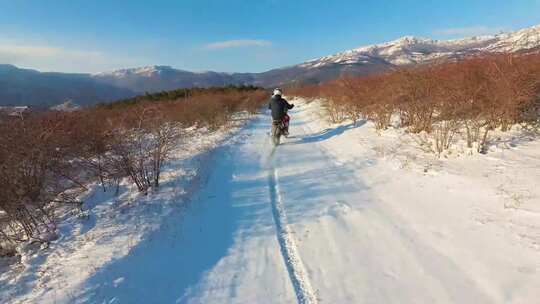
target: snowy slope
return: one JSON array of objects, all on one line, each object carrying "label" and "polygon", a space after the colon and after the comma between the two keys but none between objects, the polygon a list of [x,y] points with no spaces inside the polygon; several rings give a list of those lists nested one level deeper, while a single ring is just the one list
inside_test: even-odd
[{"label": "snowy slope", "polygon": [[487,51],[504,52],[514,52],[536,48],[540,46],[540,24],[532,27],[520,30],[513,33],[502,34],[494,37],[494,41],[489,45],[483,48]]},{"label": "snowy slope", "polygon": [[108,72],[103,72],[94,75],[100,77],[105,76],[109,76],[119,78],[124,78],[135,75],[145,77],[150,77],[161,74],[165,73],[165,72],[173,70],[173,68],[169,66],[163,66],[156,65],[152,66],[148,66],[128,69],[121,69]]},{"label": "snowy slope", "polygon": [[443,58],[461,57],[475,54],[483,52],[515,52],[527,50],[540,47],[540,25],[510,33],[506,33],[490,36],[484,36],[468,38],[456,40],[442,41],[408,36],[389,42],[381,44],[362,47],[333,55],[311,60],[301,65],[302,67],[311,68],[318,68],[332,64],[338,64],[342,65],[362,63],[367,63],[375,61],[383,61],[395,65],[405,65],[423,63]]},{"label": "snowy slope", "polygon": [[253,78],[252,74],[246,73],[222,73],[210,71],[198,72],[192,72],[173,68],[169,66],[156,66],[150,66],[135,68],[123,69],[107,72],[92,75],[92,78],[104,83],[112,84],[118,87],[129,89],[138,92],[151,92],[167,90],[172,90],[180,88],[195,87],[223,86],[228,85],[239,85],[253,83]]},{"label": "snowy slope", "polygon": [[272,148],[267,135],[269,124],[266,116],[259,116],[201,163],[212,169],[204,185],[192,194],[187,208],[163,213],[158,205],[174,200],[169,186],[153,200],[143,198],[134,208],[120,203],[125,212],[116,219],[106,217],[107,203],[97,205],[89,210],[97,221],[86,223],[75,233],[76,243],[59,241],[52,244],[45,258],[28,257],[34,273],[19,274],[25,281],[8,280],[11,271],[1,275],[0,298],[17,283],[21,290],[10,301],[16,303],[388,303],[533,303],[540,297],[540,190],[536,184],[540,177],[540,141],[517,137],[509,141],[501,140],[488,154],[440,159],[418,151],[413,140],[399,130],[388,130],[378,136],[371,123],[329,125],[322,119],[320,105],[297,100],[292,115],[291,136],[277,149]]},{"label": "snowy slope", "polygon": [[72,100],[68,100],[58,105],[51,107],[50,110],[60,111],[69,112],[75,111],[81,109],[81,107],[77,104],[72,101]]}]

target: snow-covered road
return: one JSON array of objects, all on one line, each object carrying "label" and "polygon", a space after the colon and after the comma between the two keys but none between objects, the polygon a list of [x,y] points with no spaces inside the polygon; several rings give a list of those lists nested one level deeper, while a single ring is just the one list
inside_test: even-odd
[{"label": "snow-covered road", "polygon": [[[291,136],[275,149],[268,140],[269,120],[261,114],[229,141],[215,150],[205,161],[209,175],[186,209],[177,210],[164,217],[159,228],[142,238],[126,255],[117,257],[92,272],[91,276],[59,295],[51,288],[40,302],[81,303],[535,303],[540,297],[540,207],[534,181],[538,174],[534,161],[540,146],[537,141],[525,146],[523,152],[492,153],[491,158],[422,163],[422,159],[388,156],[400,138],[377,137],[365,122],[329,126],[316,118],[320,108],[313,104],[300,103],[292,112]],[[519,181],[518,173],[531,176],[533,181],[520,180],[519,186],[529,191],[516,208],[506,209],[506,197],[493,187],[493,180],[501,179],[501,171]],[[515,184],[507,183],[505,193],[519,190]],[[504,163],[513,163],[502,171],[498,168]],[[95,246],[115,246],[96,242]]]},{"label": "snow-covered road", "polygon": [[[320,123],[308,112],[309,105],[300,105],[292,114],[291,136],[275,149],[268,140],[269,123],[261,116],[240,132],[236,142],[220,148],[211,164],[212,174],[179,223],[177,217],[124,258],[104,268],[85,285],[93,287],[86,294],[93,303],[114,299],[121,303],[360,303],[484,303],[505,302],[526,303],[540,295],[537,287],[539,282],[537,250],[526,250],[502,237],[498,227],[482,228],[472,227],[468,217],[471,209],[462,191],[456,195],[447,190],[451,183],[429,186],[397,171],[377,176],[373,170],[382,170],[370,148],[355,143],[335,145],[331,142],[357,127],[347,124],[328,129],[319,128]],[[354,159],[342,151],[354,149]]]}]

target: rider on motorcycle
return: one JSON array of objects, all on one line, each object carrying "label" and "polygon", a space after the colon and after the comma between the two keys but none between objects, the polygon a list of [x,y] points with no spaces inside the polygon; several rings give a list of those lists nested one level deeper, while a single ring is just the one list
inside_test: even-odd
[{"label": "rider on motorcycle", "polygon": [[287,114],[287,110],[294,108],[294,104],[289,104],[282,96],[282,89],[277,88],[273,91],[273,95],[270,100],[269,105],[269,109],[271,109],[271,113],[273,121],[273,125],[283,124],[283,129],[284,135],[288,135],[288,129],[290,117]]}]

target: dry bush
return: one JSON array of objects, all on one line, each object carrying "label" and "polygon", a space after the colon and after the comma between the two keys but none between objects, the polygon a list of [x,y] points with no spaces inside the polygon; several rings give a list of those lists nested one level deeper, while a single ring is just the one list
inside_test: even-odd
[{"label": "dry bush", "polygon": [[464,128],[468,147],[472,147],[476,142],[479,152],[485,152],[488,143],[490,131],[496,129],[506,131],[516,124],[536,129],[540,124],[540,54],[500,54],[498,55],[482,55],[464,60],[402,69],[378,75],[363,77],[346,77],[320,85],[294,89],[294,94],[307,97],[324,97],[328,102],[327,107],[330,120],[338,122],[348,119],[355,121],[360,117],[365,117],[373,121],[377,129],[384,129],[389,125],[391,116],[398,113],[402,127],[414,134],[427,132],[432,138],[435,152],[440,153],[449,148],[456,134]]},{"label": "dry bush", "polygon": [[438,80],[435,76],[434,70],[429,69],[409,70],[405,70],[397,72],[397,76],[395,81],[399,84],[398,91],[397,107],[399,112],[402,126],[406,126],[411,133],[418,133],[424,131],[428,133],[432,131],[432,125],[436,114],[435,101],[437,93],[437,89]]},{"label": "dry bush", "polygon": [[348,111],[344,104],[340,102],[340,100],[336,98],[337,99],[331,99],[326,101],[323,105],[326,113],[330,122],[335,123],[340,123],[348,119]]},{"label": "dry bush", "polygon": [[358,108],[362,110],[364,114],[364,116],[373,121],[377,130],[386,129],[390,124],[392,115],[393,115],[396,109],[396,103],[395,101],[399,92],[398,88],[388,75],[376,75],[365,79],[365,83],[361,89],[362,95],[359,99],[360,103]]},{"label": "dry bush", "polygon": [[71,162],[70,157],[76,148],[75,144],[69,140],[69,119],[60,114],[50,114],[40,118],[20,120],[0,124],[0,140],[1,146],[2,172],[0,180],[3,186],[0,190],[0,210],[4,212],[9,220],[8,226],[3,227],[2,236],[9,241],[45,240],[54,234],[55,227],[54,216],[55,205],[66,203],[79,203],[75,200],[78,190],[84,189],[83,181],[79,179],[79,169],[76,162]]},{"label": "dry bush", "polygon": [[324,86],[324,90],[322,91],[321,96],[325,102],[323,104],[329,119],[333,123],[340,123],[346,120],[352,120],[354,123],[362,117],[362,113],[359,106],[356,102],[358,94],[356,91],[355,86],[356,79],[351,77],[344,77],[331,82],[330,82]]},{"label": "dry bush", "polygon": [[435,152],[439,155],[445,150],[449,149],[454,140],[456,135],[459,131],[460,127],[459,121],[451,120],[441,120],[433,125],[433,132],[431,133],[433,137],[434,143]]},{"label": "dry bush", "polygon": [[[56,112],[47,112],[29,117],[0,120],[0,170],[0,181],[3,186],[0,190],[0,241],[19,242],[30,240],[47,241],[49,236],[54,234],[56,227],[54,215],[57,208],[65,204],[83,205],[76,199],[85,188],[86,183],[99,180],[105,192],[109,184],[117,184],[120,179],[128,177],[142,193],[159,186],[162,169],[182,136],[182,128],[194,126],[215,129],[227,124],[235,112],[246,111],[254,114],[263,104],[266,98],[265,92],[252,87],[224,88],[177,90],[170,94],[164,92],[68,113]],[[174,96],[175,100],[167,100],[167,96]]]},{"label": "dry bush", "polygon": [[351,107],[353,106],[350,102],[350,97],[346,93],[343,87],[343,83],[347,80],[345,79],[338,79],[337,81],[329,82],[325,87],[324,91],[321,95],[324,101],[323,106],[330,122],[335,123],[340,123],[348,119],[351,111]]},{"label": "dry bush", "polygon": [[126,125],[134,124],[128,128],[117,128],[113,131],[113,135],[110,142],[110,153],[107,154],[108,162],[112,167],[112,172],[118,172],[124,176],[128,176],[137,187],[140,192],[146,193],[152,187],[158,187],[161,171],[164,163],[168,158],[171,151],[180,139],[180,124],[165,119],[165,110],[155,105],[141,105],[132,111],[123,118],[130,123]]},{"label": "dry bush", "polygon": [[328,84],[323,85],[325,86],[314,85],[298,86],[286,88],[289,95],[294,96],[301,96],[307,98],[306,102],[309,102],[316,98],[321,97],[322,93],[325,91],[326,87]]}]

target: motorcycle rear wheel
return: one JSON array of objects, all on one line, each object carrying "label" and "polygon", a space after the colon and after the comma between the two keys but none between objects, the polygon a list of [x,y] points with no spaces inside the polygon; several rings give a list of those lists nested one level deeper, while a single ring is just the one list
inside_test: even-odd
[{"label": "motorcycle rear wheel", "polygon": [[274,124],[272,127],[272,141],[274,145],[275,146],[276,146],[280,144],[281,130],[280,126]]}]

